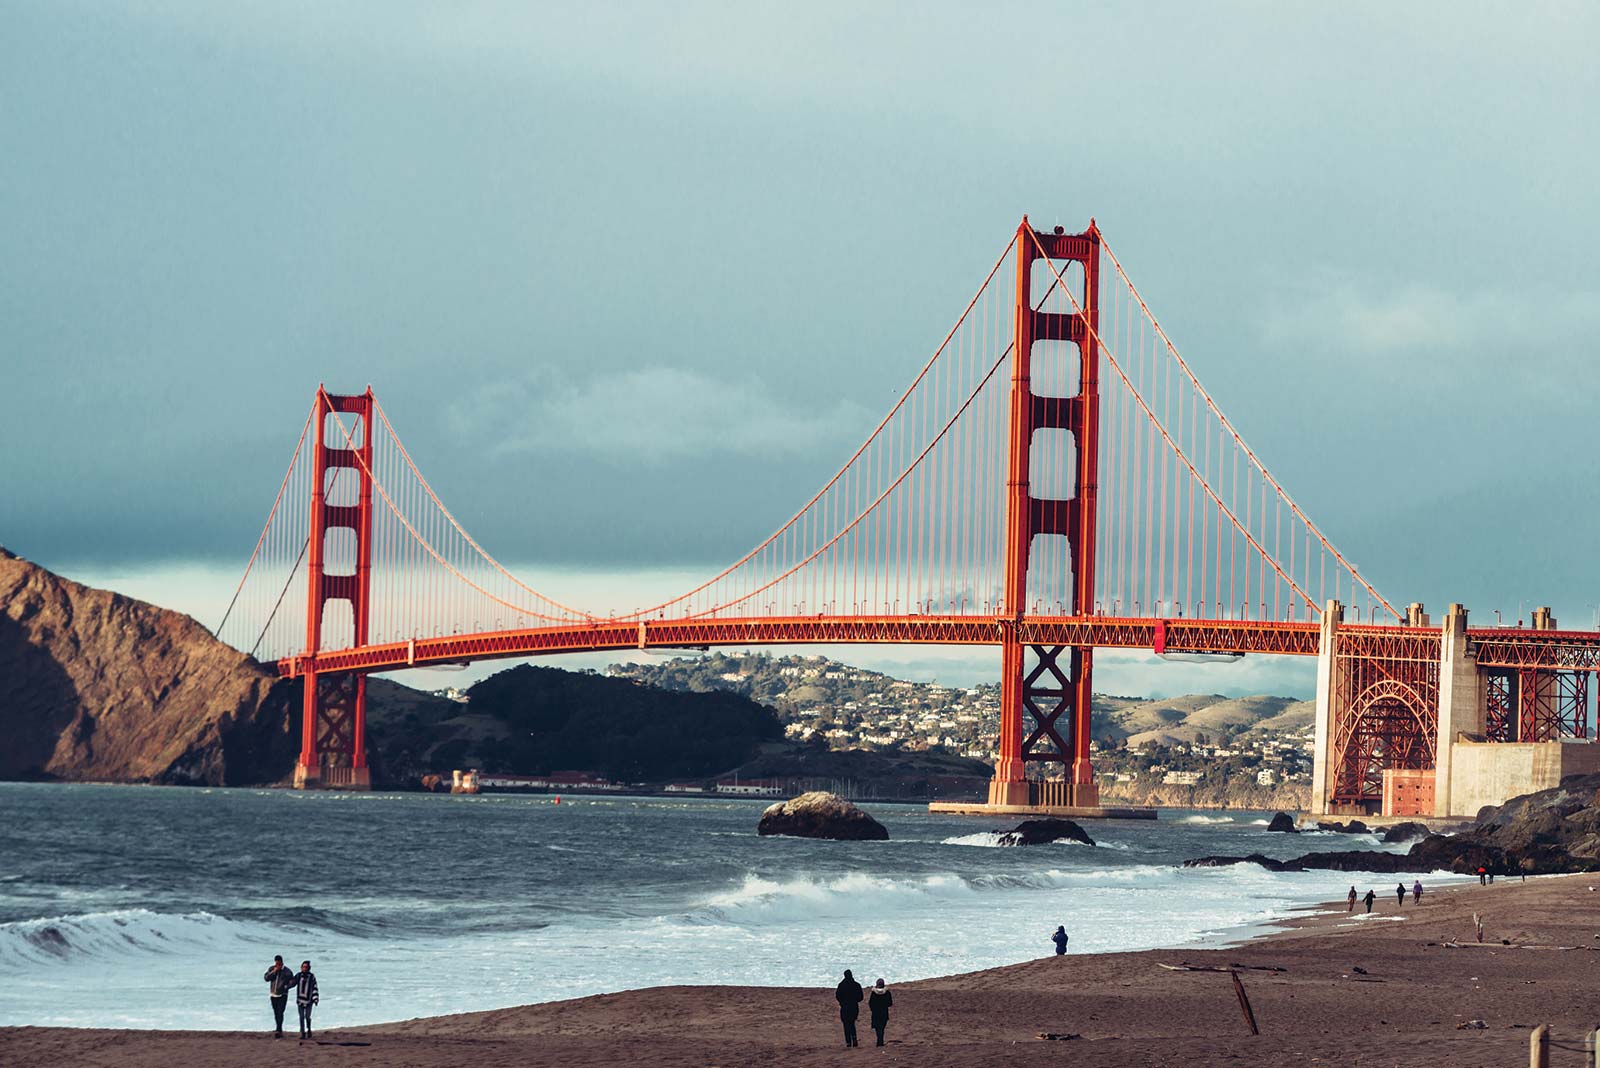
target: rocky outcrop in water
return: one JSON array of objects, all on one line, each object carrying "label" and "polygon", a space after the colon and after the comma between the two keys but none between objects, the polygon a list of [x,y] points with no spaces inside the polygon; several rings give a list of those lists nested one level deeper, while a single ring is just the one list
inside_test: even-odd
[{"label": "rocky outcrop in water", "polygon": [[889,834],[882,824],[850,802],[832,793],[814,790],[785,802],[773,804],[763,812],[758,825],[758,834],[764,836],[780,835],[839,840],[888,840]]},{"label": "rocky outcrop in water", "polygon": [[1270,832],[1289,833],[1298,833],[1295,824],[1293,817],[1282,811],[1276,813],[1267,826],[1266,830]]},{"label": "rocky outcrop in water", "polygon": [[1077,824],[1071,820],[1054,818],[1024,820],[1013,830],[1000,835],[996,844],[1003,846],[1026,846],[1044,844],[1064,839],[1091,846],[1096,845],[1091,837]]},{"label": "rocky outcrop in water", "polygon": [[1367,834],[1373,832],[1366,824],[1359,820],[1352,820],[1347,823],[1342,823],[1335,821],[1323,821],[1316,824],[1317,830],[1351,834]]},{"label": "rocky outcrop in water", "polygon": [[1426,837],[1430,833],[1427,826],[1418,822],[1403,822],[1392,825],[1385,829],[1381,836],[1381,840],[1385,843],[1398,843]]},{"label": "rocky outcrop in water", "polygon": [[1311,853],[1287,860],[1280,860],[1259,854],[1240,856],[1215,855],[1186,860],[1183,867],[1215,867],[1246,863],[1253,863],[1274,872],[1296,872],[1314,870],[1354,871],[1387,873],[1436,870],[1409,866],[1410,858],[1405,854],[1388,853],[1377,851],[1331,851],[1318,853]]},{"label": "rocky outcrop in water", "polygon": [[0,549],[0,726],[7,740],[0,747],[0,778],[230,785],[276,781],[291,772],[296,749],[292,726],[298,685],[279,680],[274,672],[219,641],[189,616],[71,581]]}]

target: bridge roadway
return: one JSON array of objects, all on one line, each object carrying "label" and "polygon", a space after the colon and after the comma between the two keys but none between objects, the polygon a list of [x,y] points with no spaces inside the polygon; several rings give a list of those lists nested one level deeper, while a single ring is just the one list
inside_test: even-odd
[{"label": "bridge roadway", "polygon": [[[524,629],[437,636],[287,657],[277,662],[279,674],[375,672],[438,664],[580,652],[774,644],[889,644],[1002,645],[1008,627],[1022,644],[1135,649],[1162,652],[1316,656],[1321,628],[1318,622],[1088,617],[1028,617],[1019,622],[966,615],[843,617],[808,616],[637,620],[596,620]],[[1533,668],[1600,671],[1600,631],[1563,631],[1516,628],[1470,628],[1467,635],[1480,667]],[[1382,656],[1438,659],[1440,638],[1439,628],[1341,624],[1337,631]]]}]

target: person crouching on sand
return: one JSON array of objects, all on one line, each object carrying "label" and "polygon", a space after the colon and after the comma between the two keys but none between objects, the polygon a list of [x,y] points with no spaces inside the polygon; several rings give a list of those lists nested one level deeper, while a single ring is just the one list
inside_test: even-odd
[{"label": "person crouching on sand", "polygon": [[846,1047],[858,1046],[856,1027],[860,1004],[863,999],[862,987],[853,978],[852,972],[847,969],[841,981],[836,988],[836,994]]},{"label": "person crouching on sand", "polygon": [[1055,945],[1055,951],[1056,955],[1065,955],[1069,937],[1065,931],[1063,926],[1058,926],[1057,930],[1052,936],[1052,940]]},{"label": "person crouching on sand", "polygon": [[319,995],[317,981],[311,970],[310,960],[302,961],[299,972],[296,978],[296,1000],[299,1016],[300,1036],[303,1040],[312,1037],[312,1010],[319,1002]]},{"label": "person crouching on sand", "polygon": [[1366,913],[1370,914],[1376,898],[1375,892],[1370,887],[1363,899],[1366,907]]},{"label": "person crouching on sand", "polygon": [[1347,913],[1352,911],[1358,899],[1358,896],[1355,887],[1351,885],[1347,898]]},{"label": "person crouching on sand", "polygon": [[885,985],[885,980],[880,977],[876,981],[868,999],[871,1025],[876,1035],[876,1046],[885,1045],[884,1034],[888,1021],[890,1008],[893,1002],[892,994]]},{"label": "person crouching on sand", "polygon": [[275,955],[273,965],[265,972],[264,979],[269,987],[269,1002],[275,1018],[275,1038],[281,1038],[283,1031],[283,1021],[287,1003],[288,990],[295,985],[295,974],[285,966],[281,955]]}]

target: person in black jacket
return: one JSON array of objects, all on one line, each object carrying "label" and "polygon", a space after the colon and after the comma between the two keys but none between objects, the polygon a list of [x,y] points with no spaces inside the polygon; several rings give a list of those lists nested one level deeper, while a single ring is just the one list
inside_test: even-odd
[{"label": "person in black jacket", "polygon": [[876,981],[868,998],[868,1004],[871,1025],[876,1034],[876,1046],[884,1046],[884,1033],[888,1022],[889,1012],[893,1002],[892,995],[885,984],[885,980],[880,977]]},{"label": "person in black jacket", "polygon": [[311,1020],[313,1007],[319,1003],[319,995],[317,981],[310,969],[310,960],[302,962],[299,973],[296,977],[296,999],[299,1017],[301,1039],[312,1038]]},{"label": "person in black jacket", "polygon": [[853,978],[852,972],[846,969],[842,980],[835,989],[846,1046],[851,1047],[858,1046],[856,1027],[860,1004],[863,999],[862,987]]},{"label": "person in black jacket", "polygon": [[1069,939],[1069,937],[1062,926],[1058,926],[1056,932],[1051,936],[1055,946],[1055,951],[1056,955],[1065,955]]},{"label": "person in black jacket", "polygon": [[269,986],[269,1000],[275,1019],[275,1038],[281,1038],[289,988],[295,985],[295,974],[285,966],[281,955],[275,955],[273,965],[265,972],[264,979]]}]

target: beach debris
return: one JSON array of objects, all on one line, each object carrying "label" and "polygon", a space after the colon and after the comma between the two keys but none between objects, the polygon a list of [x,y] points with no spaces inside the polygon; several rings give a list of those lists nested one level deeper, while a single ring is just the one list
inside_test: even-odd
[{"label": "beach debris", "polygon": [[777,835],[852,841],[887,840],[889,836],[886,827],[852,803],[835,794],[822,791],[812,791],[787,801],[771,805],[763,812],[758,825],[758,835],[765,836]]},{"label": "beach debris", "polygon": [[1482,944],[1483,938],[1483,926],[1482,921],[1478,913],[1474,912],[1472,915],[1474,924],[1476,930],[1477,942]]},{"label": "beach debris", "polygon": [[1040,1032],[1037,1036],[1040,1040],[1053,1041],[1061,1041],[1081,1039],[1082,1035],[1078,1033],[1068,1033]]},{"label": "beach debris", "polygon": [[1476,1018],[1455,1025],[1457,1030],[1475,1030],[1487,1029],[1488,1025],[1483,1019]]},{"label": "beach debris", "polygon": [[1260,1033],[1242,981],[1236,971],[1230,971],[1230,976],[1246,1022],[1252,1035],[1259,1035]]},{"label": "beach debris", "polygon": [[1352,966],[1352,972],[1360,975],[1364,975],[1368,974],[1367,970],[1360,966]]}]

